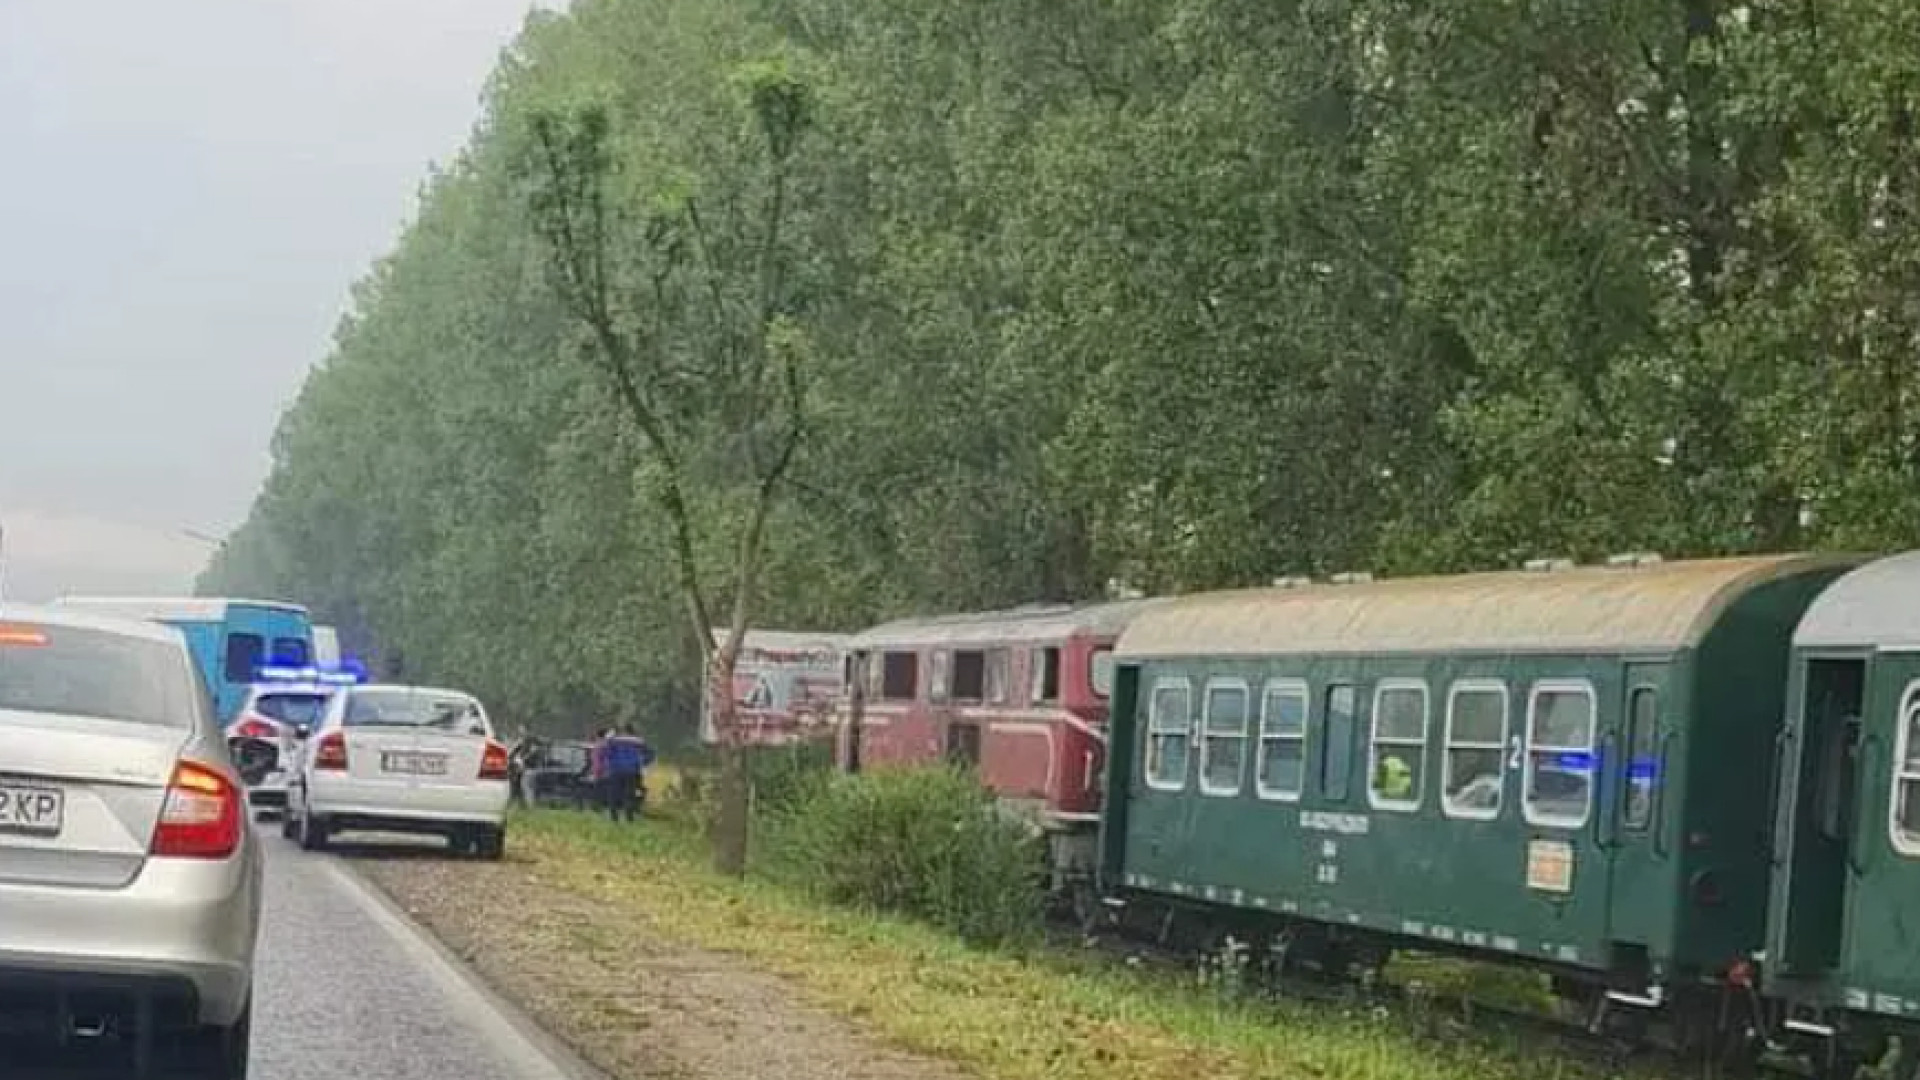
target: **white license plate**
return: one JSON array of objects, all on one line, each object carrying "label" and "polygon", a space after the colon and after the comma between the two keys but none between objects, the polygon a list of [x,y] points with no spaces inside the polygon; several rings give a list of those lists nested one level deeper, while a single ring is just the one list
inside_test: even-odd
[{"label": "white license plate", "polygon": [[444,755],[409,752],[383,752],[381,756],[382,770],[387,773],[417,775],[445,775],[448,761]]},{"label": "white license plate", "polygon": [[33,835],[54,836],[62,830],[64,813],[64,792],[56,788],[14,784],[0,782],[0,831]]}]

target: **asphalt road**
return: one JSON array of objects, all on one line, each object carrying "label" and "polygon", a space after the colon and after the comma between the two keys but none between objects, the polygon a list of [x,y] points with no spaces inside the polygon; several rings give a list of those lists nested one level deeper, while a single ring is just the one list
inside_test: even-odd
[{"label": "asphalt road", "polygon": [[[267,849],[265,921],[258,964],[252,1077],[258,1080],[581,1080],[593,1075],[487,990],[457,962],[352,872],[351,864],[358,859],[421,857],[418,844],[358,845],[342,855],[307,853],[279,838],[276,824],[263,822],[260,831]],[[427,857],[445,857],[429,839]]]},{"label": "asphalt road", "polygon": [[[261,1080],[603,1080],[503,1002],[352,870],[357,861],[384,858],[451,858],[437,841],[357,844],[338,853],[310,854],[279,837],[277,822],[261,822],[257,829],[266,851],[264,924],[256,965],[251,1079]],[[93,1080],[110,1076],[124,1080],[125,1064],[7,1060],[0,1060],[0,1076],[8,1080]]]}]

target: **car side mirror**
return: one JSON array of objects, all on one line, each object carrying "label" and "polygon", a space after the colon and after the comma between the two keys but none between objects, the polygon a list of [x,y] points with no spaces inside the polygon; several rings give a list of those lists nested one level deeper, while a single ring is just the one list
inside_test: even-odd
[{"label": "car side mirror", "polygon": [[304,724],[297,724],[293,726],[293,735],[296,740],[301,741],[308,739],[311,733],[311,725]]}]

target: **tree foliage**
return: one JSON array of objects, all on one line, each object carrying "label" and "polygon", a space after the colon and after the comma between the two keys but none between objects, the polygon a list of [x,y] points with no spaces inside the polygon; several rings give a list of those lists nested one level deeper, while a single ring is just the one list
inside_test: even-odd
[{"label": "tree foliage", "polygon": [[[547,266],[515,151],[543,117],[597,125],[628,329],[662,318],[663,350],[637,391],[685,401],[686,362],[764,346],[804,371],[808,435],[768,516],[754,623],[846,628],[893,614],[1096,595],[1113,579],[1159,592],[1253,582],[1295,572],[1443,570],[1652,548],[1676,555],[1820,546],[1894,548],[1919,537],[1920,158],[1914,148],[1920,15],[1895,0],[1634,0],[1587,6],[1531,0],[1031,0],[969,5],[925,0],[579,0],[568,14],[539,16],[502,61],[469,148],[430,182],[408,233],[359,286],[334,348],[280,426],[272,479],[202,587],[298,596],[410,667],[468,683],[526,721],[561,728],[629,706],[659,721],[688,715],[700,666],[676,583],[676,535],[658,501],[663,462],[581,359],[581,325]],[[725,589],[779,415],[748,380],[718,381],[734,420],[684,424],[700,584]],[[753,275],[679,272],[744,255],[770,173],[749,157],[768,112],[803,90],[809,134],[792,149],[778,316],[716,351],[704,310],[756,304]],[[672,295],[649,295],[650,274],[670,263]]]}]

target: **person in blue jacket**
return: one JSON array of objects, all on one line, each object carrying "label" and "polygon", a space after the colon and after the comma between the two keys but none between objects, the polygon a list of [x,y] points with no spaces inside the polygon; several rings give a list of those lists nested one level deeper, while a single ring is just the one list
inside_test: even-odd
[{"label": "person in blue jacket", "polygon": [[639,812],[639,800],[644,771],[653,761],[652,748],[637,733],[629,722],[610,736],[604,743],[603,760],[609,794],[608,810],[611,820],[619,821],[623,814],[628,821],[636,820]]}]

